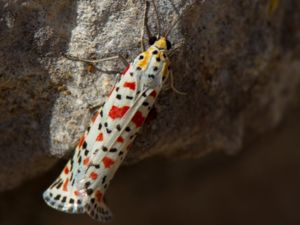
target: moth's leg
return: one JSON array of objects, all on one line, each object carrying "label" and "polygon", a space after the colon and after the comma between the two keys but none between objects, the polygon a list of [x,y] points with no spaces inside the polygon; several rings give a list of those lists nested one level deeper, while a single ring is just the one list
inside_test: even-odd
[{"label": "moth's leg", "polygon": [[168,56],[171,58],[176,52],[177,51],[184,46],[185,42],[184,44],[184,40],[183,40],[178,43],[169,51]]},{"label": "moth's leg", "polygon": [[[172,90],[176,93],[182,95],[186,95],[187,93],[180,91],[176,88],[174,84],[174,79],[173,72],[171,69],[169,73],[170,81],[170,85]],[[184,42],[185,41],[182,41],[180,42],[174,46],[174,47],[168,54],[169,57],[171,58],[177,50],[181,48],[182,46],[183,48]]]},{"label": "moth's leg", "polygon": [[171,70],[169,74],[170,76],[170,81],[171,89],[176,93],[182,95],[186,95],[187,93],[186,92],[182,92],[177,89],[174,84],[174,80],[173,73]]},{"label": "moth's leg", "polygon": [[117,55],[117,56],[121,61],[125,67],[127,67],[131,64],[126,60],[126,58],[120,54]]},{"label": "moth's leg", "polygon": [[120,73],[120,70],[105,70],[99,67],[94,64],[90,63],[88,63],[87,67],[87,71],[90,73],[95,73],[93,72],[98,71],[102,73],[113,75]]},{"label": "moth's leg", "polygon": [[93,64],[101,62],[109,61],[117,59],[119,59],[126,67],[130,65],[129,64],[125,58],[126,57],[124,57],[120,54],[114,55],[116,56],[107,57],[99,59],[93,59],[95,60],[89,59],[87,59],[74,56],[66,54],[64,56],[69,59],[71,60],[84,62],[88,63]]},{"label": "moth's leg", "polygon": [[[71,60],[84,62],[90,64],[95,67],[95,69],[103,73],[110,74],[116,74],[118,75],[115,82],[114,87],[115,85],[119,79],[120,73],[120,71],[115,71],[109,70],[109,71],[101,69],[93,64],[101,62],[109,61],[113,60],[118,59],[127,67],[130,65],[125,58],[121,54],[117,54],[116,56],[102,58],[100,59],[94,59],[94,60],[77,57],[70,55],[65,55],[65,57]],[[99,103],[98,101],[93,101],[92,103],[88,103],[88,107],[91,112],[94,112],[96,108],[100,108],[101,107],[103,103]],[[97,91],[96,85],[95,88]]]},{"label": "moth's leg", "polygon": [[[117,74],[114,85],[113,86],[118,82],[120,75],[120,71],[106,70],[104,70],[96,66],[95,63],[108,61],[118,59],[127,67],[129,66],[129,64],[125,58],[121,54],[117,54],[116,56],[109,57],[98,59],[93,60],[81,58],[69,55],[65,55],[65,57],[71,60],[84,62],[89,64],[93,66],[96,70],[102,73],[111,74]],[[94,112],[96,109],[101,107],[103,103],[96,100],[92,101],[94,102],[88,103],[88,107],[91,112]],[[93,83],[96,91],[97,89],[97,88],[95,84]]]},{"label": "moth's leg", "polygon": [[87,106],[90,112],[94,113],[95,112],[99,110],[104,104],[104,102],[99,103],[99,101],[95,101],[91,103],[88,103],[88,106]]},{"label": "moth's leg", "polygon": [[[88,103],[88,109],[92,112],[94,112],[103,106],[104,102],[101,102],[100,104],[100,102],[96,100],[92,101],[94,102]],[[115,87],[117,83],[120,79],[121,73],[119,72],[115,73],[117,74],[117,78],[115,80],[113,86],[112,84],[112,89],[110,91],[111,93],[114,87]],[[97,88],[94,83],[92,84],[95,86],[95,90],[97,90]]]}]

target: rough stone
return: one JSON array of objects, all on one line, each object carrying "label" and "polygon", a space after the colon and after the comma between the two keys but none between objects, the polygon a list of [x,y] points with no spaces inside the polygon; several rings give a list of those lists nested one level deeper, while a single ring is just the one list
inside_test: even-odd
[{"label": "rough stone", "polygon": [[[177,88],[187,92],[187,96],[180,96],[167,89],[162,93],[157,103],[158,117],[145,126],[134,147],[127,157],[127,163],[136,162],[146,157],[161,155],[171,158],[185,157],[196,158],[208,153],[222,150],[229,154],[233,154],[259,134],[277,125],[299,96],[300,76],[300,50],[299,46],[300,3],[296,0],[200,1],[193,3],[180,0],[157,1],[163,30],[166,30],[175,19],[190,4],[195,4],[181,20],[170,37],[172,43],[185,43],[171,59]],[[138,54],[144,4],[142,0],[120,1],[105,0],[101,1],[40,0],[28,1],[18,1],[0,2],[0,95],[0,147],[1,151],[0,162],[0,185],[1,190],[15,187],[22,181],[46,171],[60,158],[71,152],[84,129],[91,114],[88,106],[104,102],[117,76],[95,70],[83,63],[70,60],[65,57],[65,53],[84,58],[99,58],[121,53],[130,61]],[[122,70],[122,63],[112,61],[96,65],[103,70]],[[149,16],[150,27],[154,32],[156,25],[152,9]]]}]

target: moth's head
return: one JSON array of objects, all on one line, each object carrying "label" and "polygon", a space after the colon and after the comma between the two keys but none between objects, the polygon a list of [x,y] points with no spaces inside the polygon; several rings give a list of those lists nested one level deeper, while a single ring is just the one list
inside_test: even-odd
[{"label": "moth's head", "polygon": [[149,45],[153,45],[154,46],[160,50],[167,50],[171,49],[172,46],[169,40],[168,40],[164,37],[160,37],[158,38],[154,36],[152,37],[150,37],[149,41]]}]

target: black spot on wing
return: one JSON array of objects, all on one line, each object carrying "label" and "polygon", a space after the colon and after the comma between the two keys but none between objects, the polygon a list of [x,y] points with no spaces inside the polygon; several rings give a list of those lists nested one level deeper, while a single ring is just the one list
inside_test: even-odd
[{"label": "black spot on wing", "polygon": [[121,125],[119,123],[116,127],[118,131],[121,131]]},{"label": "black spot on wing", "polygon": [[131,135],[129,138],[130,138],[131,141],[134,137],[135,139],[135,135]]},{"label": "black spot on wing", "polygon": [[89,195],[91,195],[93,193],[93,189],[87,189],[86,193]]},{"label": "black spot on wing", "polygon": [[90,187],[89,186],[91,185],[91,182],[89,181],[84,184],[84,185],[86,189]]},{"label": "black spot on wing", "polygon": [[[57,179],[50,187],[50,189],[55,188],[53,187],[57,186],[57,184],[61,182],[61,179]],[[51,193],[50,192],[50,194],[51,194]]]},{"label": "black spot on wing", "polygon": [[83,149],[86,149],[87,145],[87,142],[85,140],[83,144]]},{"label": "black spot on wing", "polygon": [[149,74],[148,77],[152,79],[155,79],[155,75],[153,74]]},{"label": "black spot on wing", "polygon": [[57,184],[56,188],[58,189],[62,186],[63,182],[62,180]]},{"label": "black spot on wing", "polygon": [[109,135],[110,133],[113,131],[107,128],[106,131]]},{"label": "black spot on wing", "polygon": [[102,179],[102,184],[104,184],[106,180],[107,176],[104,176]]},{"label": "black spot on wing", "polygon": [[68,197],[64,196],[61,201],[63,203],[65,203],[66,202],[66,198]]},{"label": "black spot on wing", "polygon": [[112,153],[117,152],[117,148],[112,148],[108,151]]},{"label": "black spot on wing", "polygon": [[78,164],[81,164],[82,158],[80,155],[78,159]]}]

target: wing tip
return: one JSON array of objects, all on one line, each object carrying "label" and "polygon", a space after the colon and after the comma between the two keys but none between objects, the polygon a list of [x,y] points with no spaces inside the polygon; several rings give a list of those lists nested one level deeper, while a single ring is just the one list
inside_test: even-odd
[{"label": "wing tip", "polygon": [[85,208],[86,208],[86,213],[93,219],[99,222],[106,223],[111,221],[113,217],[113,215],[111,211],[106,204],[102,201],[101,202],[93,201],[93,199],[90,199]]},{"label": "wing tip", "polygon": [[[79,203],[78,199],[76,202],[75,200],[69,193],[63,194],[64,193],[59,193],[55,194],[54,191],[55,190],[47,189],[43,194],[43,198],[47,205],[59,211],[60,211],[73,214],[80,214],[85,212],[85,208],[84,204],[79,204]],[[81,200],[80,203],[82,202]],[[72,198],[72,202],[71,200]]]}]

